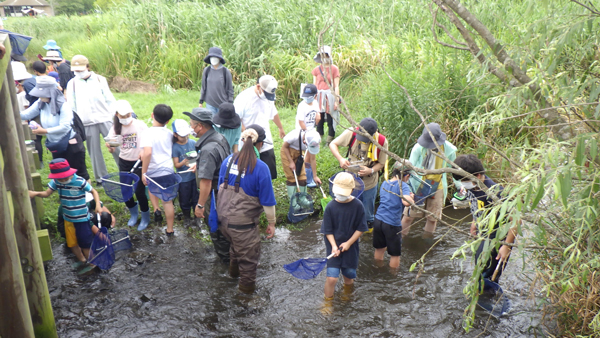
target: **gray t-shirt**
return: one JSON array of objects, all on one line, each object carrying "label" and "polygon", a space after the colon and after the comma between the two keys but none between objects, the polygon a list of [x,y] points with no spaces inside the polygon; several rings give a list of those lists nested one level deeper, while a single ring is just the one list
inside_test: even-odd
[{"label": "gray t-shirt", "polygon": [[199,138],[195,145],[195,148],[198,152],[196,176],[199,180],[203,179],[218,180],[220,167],[223,160],[229,156],[230,152],[229,144],[225,138],[215,130],[212,128]]},{"label": "gray t-shirt", "polygon": [[202,85],[200,103],[205,102],[214,107],[218,108],[221,104],[226,102],[233,103],[234,90],[233,88],[231,72],[224,66],[220,65],[219,68],[215,69],[211,66],[206,67],[203,72],[202,79]]}]

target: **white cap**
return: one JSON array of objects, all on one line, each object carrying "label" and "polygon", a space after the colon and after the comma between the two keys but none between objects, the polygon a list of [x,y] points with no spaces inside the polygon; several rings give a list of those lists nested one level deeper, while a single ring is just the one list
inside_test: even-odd
[{"label": "white cap", "polygon": [[269,75],[265,75],[261,77],[260,76],[259,82],[260,86],[264,93],[266,98],[271,101],[275,101],[275,90],[277,89],[278,83],[276,79],[273,76]]},{"label": "white cap", "polygon": [[26,67],[23,63],[16,61],[12,61],[11,64],[13,75],[15,81],[19,81],[27,79],[32,77],[32,75],[31,74],[27,72]]},{"label": "white cap", "polygon": [[186,137],[187,136],[192,132],[192,130],[188,123],[184,120],[180,119],[176,119],[172,124],[172,126],[173,132],[182,137]]},{"label": "white cap", "polygon": [[318,154],[320,150],[320,146],[321,138],[319,133],[314,129],[311,129],[306,132],[305,138],[307,146],[308,152],[314,155]]},{"label": "white cap", "polygon": [[129,113],[133,113],[134,112],[130,104],[127,100],[119,100],[115,102],[114,102],[112,106],[113,111],[119,114],[120,115],[125,115]]}]

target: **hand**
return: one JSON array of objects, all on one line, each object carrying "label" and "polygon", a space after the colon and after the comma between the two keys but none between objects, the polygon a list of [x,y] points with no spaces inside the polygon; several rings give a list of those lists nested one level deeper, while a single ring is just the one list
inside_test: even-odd
[{"label": "hand", "polygon": [[339,162],[341,168],[346,169],[350,166],[350,162],[346,159],[340,159]]},{"label": "hand", "polygon": [[293,171],[297,170],[296,169],[296,166],[294,161],[290,161],[289,166],[289,168]]},{"label": "hand", "polygon": [[200,208],[197,204],[194,211],[194,215],[198,218],[204,218],[204,212],[205,208]]},{"label": "hand", "polygon": [[102,209],[101,206],[97,205],[95,209],[96,214],[100,214],[102,213]]},{"label": "hand", "polygon": [[190,171],[195,173],[196,171],[196,167],[197,169],[196,163],[194,163],[190,165],[189,168]]},{"label": "hand", "polygon": [[358,173],[359,176],[366,176],[371,174],[375,172],[372,169],[365,166],[361,166],[361,170]]},{"label": "hand", "polygon": [[270,239],[274,237],[275,231],[275,224],[273,223],[269,223],[267,227],[266,232],[268,235],[266,238],[266,239]]},{"label": "hand", "polygon": [[317,185],[321,185],[322,183],[322,181],[317,176],[313,175],[313,179],[314,181]]},{"label": "hand", "polygon": [[114,152],[114,148],[112,147],[106,142],[105,145],[108,149],[109,152],[112,153]]},{"label": "hand", "polygon": [[179,162],[183,165],[181,166],[187,166],[189,165],[189,161],[187,158],[185,159],[181,162]]},{"label": "hand", "polygon": [[145,186],[149,185],[147,183],[147,181],[146,176],[143,174],[142,177],[142,181]]},{"label": "hand", "polygon": [[413,200],[414,202],[415,197],[414,193],[410,192],[412,193],[409,194],[410,196]]},{"label": "hand", "polygon": [[39,127],[33,130],[32,131],[33,134],[38,135],[42,135],[47,134],[47,130],[41,127]]},{"label": "hand", "polygon": [[345,243],[340,244],[338,248],[339,248],[340,252],[344,252],[348,250],[351,245],[347,242],[343,242]]},{"label": "hand", "polygon": [[282,140],[286,135],[284,129],[279,129],[279,135]]},{"label": "hand", "polygon": [[332,245],[332,252],[334,255],[334,257],[338,257],[340,254],[341,253],[339,249],[335,244],[333,247]]},{"label": "hand", "polygon": [[499,262],[498,264],[502,263],[507,261],[511,253],[511,247],[506,245],[502,245],[502,246],[500,249],[496,258]]},{"label": "hand", "polygon": [[470,232],[471,236],[475,237],[477,236],[477,232],[478,228],[477,229],[477,224],[473,222],[471,225],[470,230]]},{"label": "hand", "polygon": [[30,199],[35,197],[37,196],[37,192],[35,191],[29,191],[29,197]]},{"label": "hand", "polygon": [[203,107],[202,103],[200,103],[199,106],[201,109]]},{"label": "hand", "polygon": [[338,104],[337,99],[334,105],[334,110],[337,111],[338,109]]},{"label": "hand", "polygon": [[466,192],[466,188],[465,190],[464,186],[461,186],[460,191],[459,190],[460,194],[465,194]]}]

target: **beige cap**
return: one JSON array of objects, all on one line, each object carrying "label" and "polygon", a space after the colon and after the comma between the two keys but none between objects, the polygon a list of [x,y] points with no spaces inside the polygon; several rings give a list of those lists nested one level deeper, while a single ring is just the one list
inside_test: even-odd
[{"label": "beige cap", "polygon": [[334,194],[345,196],[350,196],[355,186],[355,180],[352,174],[344,172],[339,172],[335,177],[333,181],[333,186],[332,190]]},{"label": "beige cap", "polygon": [[86,70],[89,63],[88,59],[85,56],[81,55],[76,55],[72,58],[71,63],[71,70],[74,71],[82,71]]}]

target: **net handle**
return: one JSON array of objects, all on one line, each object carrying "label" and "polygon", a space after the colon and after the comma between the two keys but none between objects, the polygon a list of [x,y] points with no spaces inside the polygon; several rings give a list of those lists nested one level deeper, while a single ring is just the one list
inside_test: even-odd
[{"label": "net handle", "polygon": [[297,188],[298,193],[300,193],[300,189],[297,177],[296,170],[293,170],[294,175],[295,179],[295,181]]},{"label": "net handle", "polygon": [[144,173],[144,178],[145,176],[147,180],[149,180],[163,190],[166,190],[166,188],[162,187],[162,186],[152,179],[145,174]]},{"label": "net handle", "polygon": [[107,182],[116,184],[127,187],[133,187],[133,184],[130,185],[119,182],[118,182],[111,180],[106,179],[102,179],[101,178],[102,182]]},{"label": "net handle", "polygon": [[121,242],[125,240],[130,239],[130,236],[129,235],[125,237],[118,240],[114,242],[112,242],[113,245]]},{"label": "net handle", "polygon": [[97,258],[98,257],[109,247],[106,244],[100,251],[100,252],[97,253],[93,259],[88,262],[90,264],[92,264]]},{"label": "net handle", "polygon": [[98,229],[102,228],[101,223],[101,217],[100,213],[97,213],[98,228],[100,228]]},{"label": "net handle", "polygon": [[329,256],[328,255],[326,259],[329,260],[329,259],[334,257],[335,253],[331,253]]},{"label": "net handle", "polygon": [[130,169],[130,173],[133,173],[134,171],[138,166],[141,162],[141,159],[138,159],[135,163],[131,170]]}]

